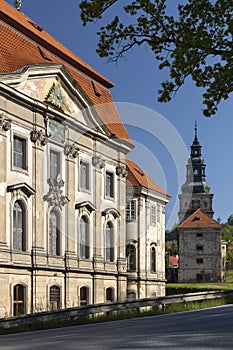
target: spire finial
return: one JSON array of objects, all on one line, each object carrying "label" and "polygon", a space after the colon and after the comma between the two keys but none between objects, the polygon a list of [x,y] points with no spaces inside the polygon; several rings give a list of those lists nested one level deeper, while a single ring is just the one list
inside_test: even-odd
[{"label": "spire finial", "polygon": [[195,129],[194,127],[195,133],[195,139],[197,139],[197,120],[195,120]]},{"label": "spire finial", "polygon": [[14,3],[15,6],[17,10],[21,10],[20,9],[22,5],[22,1],[20,0],[15,0]]}]

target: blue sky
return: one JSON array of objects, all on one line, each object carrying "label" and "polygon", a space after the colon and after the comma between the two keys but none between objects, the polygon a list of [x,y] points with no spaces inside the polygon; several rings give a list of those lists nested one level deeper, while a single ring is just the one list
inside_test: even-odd
[{"label": "blue sky", "polygon": [[[211,187],[211,191],[214,195],[214,203],[215,218],[220,217],[224,223],[233,212],[233,206],[232,202],[233,194],[232,178],[233,174],[232,148],[233,118],[233,100],[232,96],[226,102],[222,103],[216,116],[209,118],[202,116],[202,106],[201,91],[194,87],[193,83],[189,79],[180,90],[173,101],[167,104],[158,104],[157,99],[157,91],[162,80],[167,78],[166,72],[159,71],[153,55],[147,47],[136,48],[117,64],[113,63],[106,63],[106,59],[100,59],[95,51],[98,39],[96,34],[99,24],[91,24],[83,28],[80,20],[77,0],[22,0],[22,11],[68,48],[114,83],[115,87],[111,90],[113,98],[136,146],[130,157],[135,161],[161,186],[171,194],[173,198],[167,206],[167,227],[170,228],[177,220],[177,196],[185,179],[185,166],[187,161],[189,149],[194,137],[194,123],[197,119],[198,127],[198,136],[203,148],[203,154],[206,164],[207,181]],[[7,0],[12,6],[15,0]],[[117,5],[113,11],[117,12]]]}]

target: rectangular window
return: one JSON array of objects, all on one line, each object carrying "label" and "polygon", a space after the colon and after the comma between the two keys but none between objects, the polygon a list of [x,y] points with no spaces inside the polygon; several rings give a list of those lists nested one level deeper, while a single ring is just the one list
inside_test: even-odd
[{"label": "rectangular window", "polygon": [[157,204],[157,222],[160,223],[161,219],[161,205],[159,204]]},{"label": "rectangular window", "polygon": [[203,234],[201,233],[197,233],[197,237],[203,237]]},{"label": "rectangular window", "polygon": [[14,167],[26,170],[26,139],[14,135],[13,140],[13,163]]},{"label": "rectangular window", "polygon": [[197,264],[203,264],[203,258],[197,258],[196,261]]},{"label": "rectangular window", "polygon": [[203,279],[203,278],[202,274],[196,274],[196,280],[197,282],[201,282]]},{"label": "rectangular window", "polygon": [[60,173],[60,153],[56,151],[52,150],[50,152],[50,178],[55,179],[57,179],[57,177]]},{"label": "rectangular window", "polygon": [[150,214],[151,220],[151,224],[154,225],[156,224],[156,211],[157,209],[155,204],[152,204],[151,207]]},{"label": "rectangular window", "polygon": [[110,172],[106,172],[106,196],[112,198],[114,198],[114,174]]},{"label": "rectangular window", "polygon": [[203,251],[204,248],[203,245],[197,245],[196,248],[198,251]]},{"label": "rectangular window", "polygon": [[133,200],[129,202],[126,207],[126,220],[128,221],[132,221],[136,220],[136,202],[137,201]]},{"label": "rectangular window", "polygon": [[89,172],[89,164],[87,162],[81,161],[80,164],[80,188],[84,190],[88,190],[90,189]]}]

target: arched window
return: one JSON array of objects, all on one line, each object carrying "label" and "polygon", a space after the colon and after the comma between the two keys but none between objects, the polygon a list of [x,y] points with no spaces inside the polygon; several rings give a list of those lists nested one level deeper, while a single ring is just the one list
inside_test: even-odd
[{"label": "arched window", "polygon": [[18,200],[14,203],[13,212],[13,249],[24,251],[26,251],[26,213],[25,208],[22,202]]},{"label": "arched window", "polygon": [[54,285],[50,287],[50,310],[55,310],[60,309],[61,305],[60,304],[60,288],[58,286]]},{"label": "arched window", "polygon": [[84,216],[82,216],[80,220],[80,257],[83,258],[88,259],[89,257],[89,224],[87,218]]},{"label": "arched window", "polygon": [[60,233],[60,217],[59,213],[55,210],[53,210],[50,212],[49,221],[49,254],[54,255],[60,255],[60,238],[61,240]]},{"label": "arched window", "polygon": [[132,244],[128,244],[126,248],[127,264],[128,271],[135,271],[136,269],[136,249],[134,245]]},{"label": "arched window", "polygon": [[127,299],[131,300],[135,300],[136,298],[136,292],[131,290],[128,290],[127,293]]},{"label": "arched window", "polygon": [[80,305],[88,305],[89,303],[89,288],[87,287],[81,287],[80,290]]},{"label": "arched window", "polygon": [[113,302],[114,300],[114,289],[109,287],[109,288],[106,289],[106,302]]},{"label": "arched window", "polygon": [[21,315],[26,313],[26,287],[22,285],[18,284],[14,286],[13,293],[13,314],[14,316]]},{"label": "arched window", "polygon": [[156,272],[156,251],[154,246],[152,247],[151,248],[151,272]]},{"label": "arched window", "polygon": [[106,261],[114,262],[114,229],[111,223],[108,222],[106,228]]}]

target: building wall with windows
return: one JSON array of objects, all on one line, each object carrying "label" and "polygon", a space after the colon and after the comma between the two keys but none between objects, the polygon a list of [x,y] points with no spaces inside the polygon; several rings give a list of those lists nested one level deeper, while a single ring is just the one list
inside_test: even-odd
[{"label": "building wall with windows", "polygon": [[225,280],[226,260],[226,245],[221,240],[221,230],[222,228],[220,224],[199,208],[190,216],[177,227],[179,250],[179,263],[178,278],[179,282],[210,282],[223,281]]},{"label": "building wall with windows", "polygon": [[[114,85],[58,42],[24,14],[2,1],[0,13],[1,46],[0,77],[0,220],[1,224],[0,237],[0,318],[26,313],[118,300],[125,300],[132,290],[137,290],[137,297],[164,295],[164,212],[169,196],[155,186],[136,186],[131,209],[126,211],[126,188],[130,190],[126,180],[126,156],[134,146],[118,114],[109,90]],[[129,216],[126,236],[126,212]]]},{"label": "building wall with windows", "polygon": [[129,297],[138,298],[165,296],[165,207],[171,197],[152,180],[131,160],[127,158],[127,169],[128,173],[127,178],[126,213],[126,251],[128,276],[127,291]]},{"label": "building wall with windows", "polygon": [[125,213],[126,169],[125,156],[134,146],[118,114],[109,90],[114,85],[59,43],[24,14],[2,1],[0,15],[2,59],[0,63],[0,158],[1,162],[0,179],[0,278],[1,282],[0,307],[0,318],[25,313],[116,300],[126,299],[127,277],[125,239]]}]

